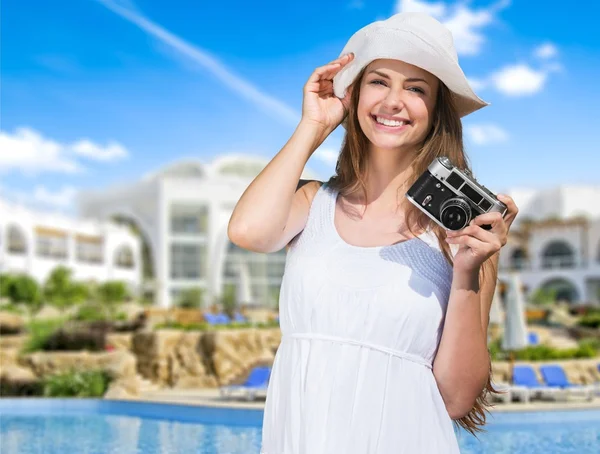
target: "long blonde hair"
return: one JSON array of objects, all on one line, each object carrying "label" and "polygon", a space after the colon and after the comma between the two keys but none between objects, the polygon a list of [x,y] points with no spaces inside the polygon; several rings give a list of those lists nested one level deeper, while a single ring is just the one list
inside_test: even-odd
[{"label": "long blonde hair", "polygon": [[[411,166],[412,173],[405,185],[409,188],[437,156],[447,156],[458,168],[470,170],[468,160],[463,145],[461,120],[456,110],[453,98],[449,89],[440,81],[433,117],[432,127]],[[357,111],[361,84],[366,67],[358,74],[354,82],[345,125],[346,131],[336,166],[336,174],[326,183],[343,195],[352,194],[361,188],[366,201],[367,195],[365,178],[369,143],[358,122]],[[445,240],[445,231],[404,198],[402,203],[408,228],[413,233],[412,226],[416,225],[421,231],[429,227],[437,237],[443,254],[448,262],[452,265],[452,256],[449,245]],[[483,431],[482,427],[486,422],[486,413],[490,404],[487,399],[490,392],[495,392],[491,382],[491,366],[487,383],[470,412],[454,422],[471,433]],[[482,268],[481,280],[489,267],[494,266],[488,260]]]}]

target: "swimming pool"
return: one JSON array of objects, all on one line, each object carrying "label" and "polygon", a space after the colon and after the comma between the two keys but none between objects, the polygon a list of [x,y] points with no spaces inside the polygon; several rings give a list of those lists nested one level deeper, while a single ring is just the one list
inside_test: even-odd
[{"label": "swimming pool", "polygon": [[[190,453],[213,454],[259,454],[263,410],[245,410],[134,402],[82,399],[0,399],[0,453],[5,454],[115,454]],[[486,433],[480,435],[478,440],[462,431],[459,436],[462,454],[508,454],[523,453],[528,454],[549,453],[598,454],[600,445],[600,410],[506,413],[493,413]]]}]

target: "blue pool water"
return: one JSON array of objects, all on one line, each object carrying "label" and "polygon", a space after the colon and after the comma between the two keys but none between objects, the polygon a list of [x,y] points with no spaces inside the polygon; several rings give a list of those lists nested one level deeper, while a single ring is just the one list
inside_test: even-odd
[{"label": "blue pool water", "polygon": [[[0,399],[0,453],[5,454],[153,454],[190,453],[213,454],[258,454],[260,446],[262,410],[237,410],[145,403],[78,399]],[[546,454],[551,453],[600,454],[600,410],[567,411],[508,413],[493,413],[486,433],[479,435],[479,440],[463,432],[458,433],[462,454]]]}]

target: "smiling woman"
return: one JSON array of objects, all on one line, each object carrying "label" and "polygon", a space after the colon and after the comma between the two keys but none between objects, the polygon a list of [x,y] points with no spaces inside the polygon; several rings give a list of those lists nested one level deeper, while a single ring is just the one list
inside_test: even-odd
[{"label": "smiling woman", "polygon": [[[445,155],[460,169],[469,169],[462,142],[461,117],[487,105],[473,93],[459,66],[449,30],[425,14],[399,14],[364,27],[351,37],[338,59],[313,71],[304,88],[302,119],[290,140],[244,192],[230,219],[228,233],[234,245],[257,252],[273,252],[288,246],[279,304],[282,340],[274,360],[265,407],[261,453],[266,454],[459,453],[453,420],[472,433],[485,423],[486,392],[490,389],[490,362],[486,344],[489,310],[495,286],[495,255],[503,243],[517,209],[509,198],[502,198],[511,209],[506,219],[496,218],[490,232],[480,227],[483,217],[451,237],[403,196],[434,158]],[[340,123],[347,129],[336,167],[336,174],[324,183],[298,181],[308,158]]]}]

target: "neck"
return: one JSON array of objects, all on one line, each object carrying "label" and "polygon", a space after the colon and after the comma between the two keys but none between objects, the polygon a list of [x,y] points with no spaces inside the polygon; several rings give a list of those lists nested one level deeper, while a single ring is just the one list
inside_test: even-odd
[{"label": "neck", "polygon": [[[383,210],[396,209],[402,200],[405,192],[408,189],[405,185],[412,173],[411,165],[416,155],[416,151],[394,151],[387,149],[380,149],[370,146],[368,162],[366,172],[367,206]],[[360,198],[359,202],[365,204],[364,197],[361,193],[358,197]]]}]

